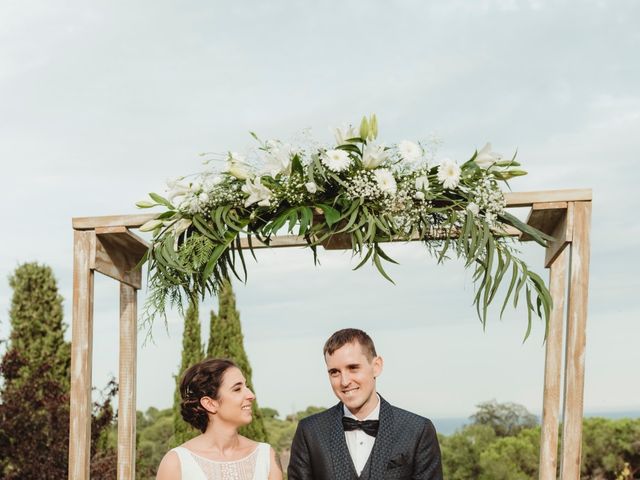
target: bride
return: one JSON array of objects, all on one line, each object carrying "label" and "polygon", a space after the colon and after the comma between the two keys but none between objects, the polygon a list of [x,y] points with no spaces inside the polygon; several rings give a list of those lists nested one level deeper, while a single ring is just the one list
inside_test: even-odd
[{"label": "bride", "polygon": [[183,419],[203,433],[196,437],[169,451],[164,457],[159,465],[156,480],[282,480],[283,476],[281,468],[273,450],[268,444],[256,442],[238,434],[238,428],[252,422],[252,406],[255,396],[247,386],[244,376],[234,363],[228,360],[216,359],[207,359],[187,369],[183,375],[180,386],[181,402],[181,412]]}]

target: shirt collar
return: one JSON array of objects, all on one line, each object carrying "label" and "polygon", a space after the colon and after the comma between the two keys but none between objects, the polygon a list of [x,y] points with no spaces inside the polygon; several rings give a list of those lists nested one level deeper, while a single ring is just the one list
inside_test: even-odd
[{"label": "shirt collar", "polygon": [[[380,407],[381,403],[380,397],[376,392],[376,396],[378,401],[376,406],[369,415],[362,420],[379,420]],[[344,416],[358,420],[360,420],[356,416],[352,414],[350,410],[343,403],[343,410]]]}]

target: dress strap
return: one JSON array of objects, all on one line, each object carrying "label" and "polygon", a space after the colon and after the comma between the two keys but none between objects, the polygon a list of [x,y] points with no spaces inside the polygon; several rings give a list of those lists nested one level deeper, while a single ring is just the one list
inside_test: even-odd
[{"label": "dress strap", "polygon": [[256,469],[254,479],[257,480],[266,480],[269,476],[271,457],[270,453],[271,447],[268,443],[258,443],[258,455],[256,465]]}]

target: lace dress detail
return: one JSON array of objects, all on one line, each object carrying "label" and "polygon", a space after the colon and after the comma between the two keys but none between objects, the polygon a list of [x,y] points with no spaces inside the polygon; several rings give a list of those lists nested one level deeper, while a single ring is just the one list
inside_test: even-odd
[{"label": "lace dress detail", "polygon": [[257,447],[251,454],[237,461],[224,462],[211,460],[198,455],[183,447],[178,447],[173,450],[178,454],[181,464],[182,480],[267,480],[269,471],[270,461],[270,445],[263,443],[259,443]]}]

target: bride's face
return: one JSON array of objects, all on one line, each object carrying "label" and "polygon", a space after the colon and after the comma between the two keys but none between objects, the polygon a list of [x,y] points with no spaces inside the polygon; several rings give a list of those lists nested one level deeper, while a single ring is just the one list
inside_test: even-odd
[{"label": "bride's face", "polygon": [[218,393],[218,398],[212,401],[212,406],[215,412],[214,419],[240,426],[251,423],[252,419],[252,405],[255,399],[253,392],[247,387],[245,378],[240,370],[234,366],[225,371]]}]

